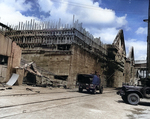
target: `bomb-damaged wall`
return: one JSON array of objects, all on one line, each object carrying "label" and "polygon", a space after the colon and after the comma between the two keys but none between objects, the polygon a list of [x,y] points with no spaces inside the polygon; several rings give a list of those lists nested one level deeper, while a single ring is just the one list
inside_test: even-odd
[{"label": "bomb-damaged wall", "polygon": [[74,87],[76,83],[76,79],[78,74],[92,74],[96,71],[98,71],[101,76],[101,81],[104,86],[106,86],[105,77],[103,74],[103,69],[101,68],[102,64],[102,61],[101,63],[99,57],[89,52],[84,49],[83,49],[78,45],[73,45],[72,48],[72,53],[73,55],[71,56],[70,71],[68,78],[68,87]]},{"label": "bomb-damaged wall", "polygon": [[21,49],[15,42],[11,42],[13,41],[8,37],[7,37],[2,34],[0,34],[0,69],[1,67],[0,74],[1,79],[0,81],[3,82],[7,82],[10,78],[12,74],[13,73],[17,73],[15,69],[15,67],[19,67],[20,66],[21,54]]},{"label": "bomb-damaged wall", "polygon": [[[59,51],[53,50],[55,51],[51,50],[47,51],[43,49],[41,49],[34,47],[32,50],[32,51],[28,52],[28,50],[24,49],[23,50],[22,58],[27,60],[29,61],[33,61],[36,65],[36,66],[41,68],[39,69],[44,69],[40,71],[41,74],[45,76],[54,81],[56,81],[55,77],[54,79],[54,74],[58,76],[67,76],[69,75],[70,63],[71,51]],[[40,82],[41,83],[42,81],[42,84],[48,83],[46,84],[52,83],[48,81],[50,80],[44,81],[42,80],[44,79],[36,78],[36,83]],[[35,53],[34,51],[38,51],[41,50],[44,52],[37,52]],[[61,80],[60,81],[61,83]]]},{"label": "bomb-damaged wall", "polygon": [[[31,52],[27,54],[23,51],[25,54],[22,54],[22,57],[31,61],[33,61],[35,62],[37,66],[49,71],[58,76],[65,76],[67,77],[66,82],[67,82],[67,86],[70,88],[74,87],[76,84],[76,78],[78,74],[90,74],[96,72],[94,71],[99,71],[101,75],[103,71],[102,72],[101,66],[102,64],[97,56],[89,52],[82,48],[78,45],[74,44],[72,44],[70,50],[66,52],[67,51],[49,51],[49,53],[45,52],[44,51],[41,55],[40,53],[32,54]],[[103,85],[105,85],[104,77],[103,75],[101,76]],[[51,80],[55,80],[54,77],[50,77]],[[35,47],[34,51],[36,49]],[[41,72],[40,72],[40,73],[44,74]],[[51,75],[47,76],[48,77]]]}]

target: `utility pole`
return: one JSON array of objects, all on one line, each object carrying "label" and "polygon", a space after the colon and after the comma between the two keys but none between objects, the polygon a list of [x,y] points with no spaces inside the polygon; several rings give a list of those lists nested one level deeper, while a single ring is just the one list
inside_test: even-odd
[{"label": "utility pole", "polygon": [[150,0],[149,0],[149,4],[148,17],[148,30],[147,43],[147,78],[149,78],[150,70]]},{"label": "utility pole", "polygon": [[149,78],[150,70],[150,0],[149,0],[149,4],[148,15],[148,19],[143,20],[144,22],[148,22],[148,29],[147,42],[147,67],[146,78],[148,79]]}]

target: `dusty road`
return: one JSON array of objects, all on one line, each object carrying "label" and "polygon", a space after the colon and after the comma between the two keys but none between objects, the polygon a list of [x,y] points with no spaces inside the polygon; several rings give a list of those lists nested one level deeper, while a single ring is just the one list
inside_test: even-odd
[{"label": "dusty road", "polygon": [[[79,93],[76,89],[71,89],[49,88],[33,87],[27,86],[15,86],[11,89],[0,90],[0,119],[93,119],[146,119],[150,119],[150,100],[144,99],[142,99],[139,105],[135,106],[127,104],[125,104],[122,100],[120,96],[116,95],[116,91],[112,88],[105,88],[103,94],[88,94],[85,90],[83,93]],[[30,88],[27,91],[26,88]],[[0,87],[0,89],[2,89],[2,87]]]}]

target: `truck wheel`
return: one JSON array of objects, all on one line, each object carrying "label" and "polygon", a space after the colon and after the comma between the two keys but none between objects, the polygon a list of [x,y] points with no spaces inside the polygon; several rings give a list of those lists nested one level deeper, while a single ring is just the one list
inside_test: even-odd
[{"label": "truck wheel", "polygon": [[90,93],[90,90],[88,88],[87,92]]},{"label": "truck wheel", "polygon": [[96,94],[96,89],[94,89],[92,90],[93,94]]},{"label": "truck wheel", "polygon": [[79,92],[82,92],[83,90],[83,88],[79,88]]},{"label": "truck wheel", "polygon": [[100,94],[104,93],[103,92],[103,88],[100,88],[99,91]]},{"label": "truck wheel", "polygon": [[128,103],[127,98],[127,96],[125,95],[123,95],[122,98],[125,103]]},{"label": "truck wheel", "polygon": [[138,94],[134,93],[130,93],[127,98],[128,103],[133,105],[137,105],[139,103],[140,99]]},{"label": "truck wheel", "polygon": [[150,98],[150,87],[148,87],[144,88],[144,92],[143,90],[144,95],[146,98]]}]

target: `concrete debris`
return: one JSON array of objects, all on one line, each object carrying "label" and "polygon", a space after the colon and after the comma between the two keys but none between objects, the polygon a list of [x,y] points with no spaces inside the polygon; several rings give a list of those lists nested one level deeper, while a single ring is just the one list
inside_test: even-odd
[{"label": "concrete debris", "polygon": [[9,90],[13,88],[12,87],[9,87],[5,88],[1,88],[0,91],[4,91],[5,89]]},{"label": "concrete debris", "polygon": [[32,89],[28,88],[25,89],[28,91],[34,91]]},{"label": "concrete debris", "polygon": [[12,87],[7,87],[9,88],[5,88],[8,89],[12,89]]},{"label": "concrete debris", "polygon": [[[31,63],[23,64],[25,65],[19,68],[24,69],[26,70],[24,71],[27,71],[35,75],[42,76],[40,72],[37,71],[36,66],[34,62],[29,62]],[[17,66],[16,68],[18,68]]]},{"label": "concrete debris", "polygon": [[27,91],[31,91],[33,92],[40,93],[40,91],[33,91],[34,90],[30,88],[26,88]]},{"label": "concrete debris", "polygon": [[5,85],[4,84],[0,82],[1,85],[0,86],[5,87]]},{"label": "concrete debris", "polygon": [[10,86],[14,85],[17,80],[19,76],[18,74],[13,73],[12,77],[10,79],[6,84]]},{"label": "concrete debris", "polygon": [[26,113],[26,110],[23,110],[23,113]]},{"label": "concrete debris", "polygon": [[[24,74],[24,80],[23,78],[24,83],[29,84],[27,85],[32,85],[42,87],[47,87],[48,85],[52,85],[53,83],[48,76],[44,73],[42,73],[46,71],[42,69],[39,68],[39,66],[38,68],[34,62],[30,62],[23,59],[22,64],[21,68],[20,66],[19,69],[23,70]],[[16,68],[18,68],[17,66]]]}]

